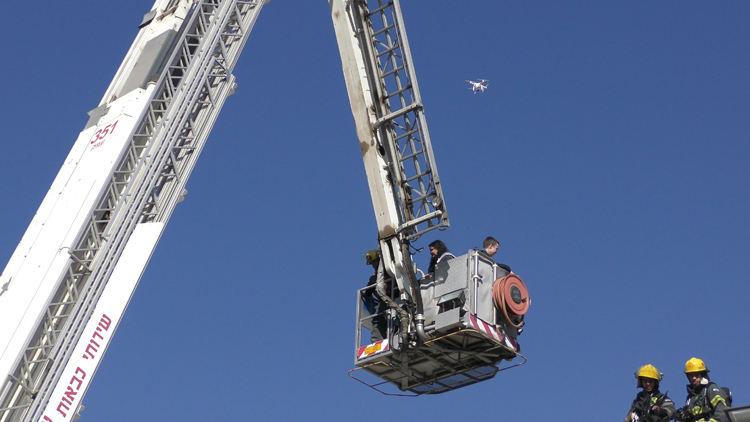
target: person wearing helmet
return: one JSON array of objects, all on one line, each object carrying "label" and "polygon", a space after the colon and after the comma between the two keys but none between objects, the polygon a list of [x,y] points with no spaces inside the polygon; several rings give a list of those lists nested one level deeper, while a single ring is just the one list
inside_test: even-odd
[{"label": "person wearing helmet", "polygon": [[725,392],[716,384],[711,382],[708,373],[709,371],[702,360],[694,357],[686,362],[685,369],[685,373],[688,380],[686,405],[679,410],[676,419],[683,422],[728,422],[725,410],[728,405],[728,398]]},{"label": "person wearing helmet", "polygon": [[[363,299],[365,302],[365,307],[373,317],[371,320],[372,327],[371,334],[371,344],[379,342],[387,337],[387,322],[385,312],[388,307],[384,300],[380,298],[375,288],[377,281],[377,275],[380,262],[380,250],[371,250],[363,255],[363,260],[367,265],[371,265],[376,273],[370,277],[367,285],[368,289],[363,293]],[[393,278],[386,278],[386,294],[393,296],[394,293],[398,295],[398,288],[396,287],[396,292],[391,293],[393,281]]]},{"label": "person wearing helmet", "polygon": [[659,383],[663,376],[653,365],[648,364],[639,368],[634,375],[637,380],[637,388],[643,388],[637,395],[631,406],[630,410],[624,422],[661,422],[670,420],[675,413],[675,407],[673,401],[665,394],[660,393],[659,388]]}]

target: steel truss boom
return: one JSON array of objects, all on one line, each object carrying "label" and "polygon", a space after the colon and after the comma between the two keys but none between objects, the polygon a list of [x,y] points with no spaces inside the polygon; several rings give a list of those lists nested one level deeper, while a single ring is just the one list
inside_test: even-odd
[{"label": "steel truss boom", "polygon": [[[24,330],[4,331],[1,340],[11,345],[1,352],[0,369],[9,375],[0,388],[0,422],[42,420],[72,420],[93,374],[82,370],[77,375],[77,389],[59,397],[55,396],[58,383],[69,383],[60,378],[72,361],[80,358],[73,355],[77,345],[90,341],[82,336],[85,325],[100,322],[94,310],[134,233],[151,233],[140,237],[149,250],[136,260],[144,267],[175,207],[182,197],[186,183],[227,96],[231,94],[235,85],[232,71],[263,4],[264,0],[157,0],[151,13],[146,15],[139,34],[100,106],[90,113],[92,117],[76,143],[81,145],[82,158],[67,160],[51,189],[0,281],[11,287],[0,303],[21,299],[28,315],[41,315],[36,321],[18,318],[17,327],[29,327],[30,336],[23,335]],[[35,239],[55,239],[50,227],[44,227],[45,219],[64,195],[53,189],[70,185],[69,178],[85,160],[92,134],[100,135],[108,121],[107,132],[116,130],[111,121],[116,116],[123,116],[114,125],[132,118],[132,129],[104,183],[90,182],[98,191],[86,195],[92,199],[76,205],[89,209],[80,225],[80,217],[68,224],[74,229],[81,227],[70,244],[48,254],[46,277],[36,280],[26,278],[27,251],[42,248]],[[133,75],[145,59],[140,52],[159,42],[166,43],[163,49],[150,49],[164,53],[164,57],[153,61],[160,69],[153,75],[146,73],[147,81],[132,87]],[[14,282],[49,290],[47,301],[24,293],[24,286],[15,289]],[[142,272],[141,268],[130,276],[131,294]],[[11,357],[14,346],[21,352]],[[109,321],[103,327],[112,332]],[[124,312],[128,299],[118,312]],[[143,106],[132,110],[141,101]],[[121,113],[108,118],[109,113]]]},{"label": "steel truss boom", "polygon": [[380,249],[387,272],[395,277],[404,298],[417,301],[416,314],[411,314],[411,319],[420,320],[418,287],[408,245],[426,232],[449,226],[449,220],[433,154],[399,1],[367,0],[328,0],[342,62],[342,67],[363,158],[377,223]]},{"label": "steel truss boom", "polygon": [[372,191],[384,190],[372,185],[382,182],[392,188],[378,197],[373,192],[373,202],[377,218],[381,239],[396,235],[406,241],[414,239],[429,231],[449,226],[449,222],[432,148],[408,41],[398,0],[330,0],[350,101]]}]

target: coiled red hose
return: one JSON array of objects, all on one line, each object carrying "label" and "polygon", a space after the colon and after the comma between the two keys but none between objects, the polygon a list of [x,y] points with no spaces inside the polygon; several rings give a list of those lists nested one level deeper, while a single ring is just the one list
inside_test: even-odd
[{"label": "coiled red hose", "polygon": [[515,317],[525,314],[528,310],[530,303],[530,298],[526,287],[522,280],[515,274],[510,274],[507,276],[496,280],[493,286],[493,297],[496,308],[500,309],[508,322],[512,326],[518,328],[522,325],[522,321],[517,324],[513,321]]}]

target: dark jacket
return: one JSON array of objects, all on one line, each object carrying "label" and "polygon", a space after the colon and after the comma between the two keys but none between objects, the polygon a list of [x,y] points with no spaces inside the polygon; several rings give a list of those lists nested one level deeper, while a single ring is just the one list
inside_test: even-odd
[{"label": "dark jacket", "polygon": [[[480,252],[487,258],[491,258],[494,262],[494,258],[493,258],[487,253],[486,249],[480,248],[474,248],[473,250]],[[499,267],[506,271],[509,275],[512,272],[510,267],[506,264],[498,263],[495,261]]]},{"label": "dark jacket", "polygon": [[[386,285],[386,294],[393,298],[394,298],[400,295],[400,292],[392,277],[386,275],[385,279]],[[379,294],[374,289],[369,289],[364,292],[364,296],[370,298],[376,297],[377,299],[381,299]],[[372,276],[371,276],[368,282],[367,287],[374,286],[377,282],[377,274]],[[395,287],[395,291],[392,291],[392,287]]]},{"label": "dark jacket", "polygon": [[[675,406],[673,401],[666,396],[666,394],[661,394],[656,387],[651,393],[644,390],[639,392],[632,404],[629,414],[633,413],[638,416],[638,420],[642,422],[657,422],[668,421],[675,413]],[[659,405],[659,411],[655,413],[651,413],[651,408],[658,402],[662,400],[663,397],[663,401]]]},{"label": "dark jacket", "polygon": [[437,265],[441,262],[446,261],[455,257],[451,252],[445,251],[441,256],[437,257],[432,257],[428,268],[428,274],[434,274]]},{"label": "dark jacket", "polygon": [[697,385],[687,385],[687,398],[686,405],[682,408],[691,416],[691,420],[697,422],[728,422],[725,410],[727,406],[727,398],[723,390],[716,384],[709,381],[704,378],[705,381]]}]

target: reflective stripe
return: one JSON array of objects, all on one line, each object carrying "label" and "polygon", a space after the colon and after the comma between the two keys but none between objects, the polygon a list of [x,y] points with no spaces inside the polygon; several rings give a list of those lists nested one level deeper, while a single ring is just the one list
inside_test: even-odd
[{"label": "reflective stripe", "polygon": [[726,407],[726,403],[724,399],[718,394],[711,400],[711,405],[715,408],[718,404],[720,402],[724,404]]}]

